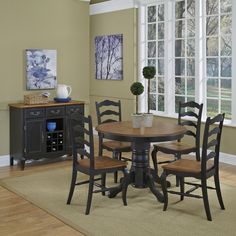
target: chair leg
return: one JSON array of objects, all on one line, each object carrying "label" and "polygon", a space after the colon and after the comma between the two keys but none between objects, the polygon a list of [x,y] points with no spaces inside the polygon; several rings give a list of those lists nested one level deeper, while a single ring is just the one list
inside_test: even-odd
[{"label": "chair leg", "polygon": [[[180,192],[183,194],[184,194],[184,177],[179,177],[180,185]],[[181,201],[184,200],[184,196],[185,195],[181,195],[180,199]]]},{"label": "chair leg", "polygon": [[164,170],[160,178],[161,180],[161,185],[163,193],[164,198],[164,202],[163,211],[166,211],[168,204],[168,199],[167,184],[166,179],[167,175],[165,171]]},{"label": "chair leg", "polygon": [[157,159],[157,149],[154,145],[154,148],[151,154],[154,168],[156,176],[157,174],[158,176],[158,172]]},{"label": "chair leg", "polygon": [[67,204],[70,204],[71,202],[72,197],[73,195],[76,182],[77,176],[77,171],[74,167],[72,171],[72,176],[70,189],[67,201]]},{"label": "chair leg", "polygon": [[[102,187],[104,187],[105,189],[106,185],[106,173],[105,173],[101,175],[101,183]],[[102,191],[102,195],[105,196],[105,191]]]},{"label": "chair leg", "polygon": [[131,176],[130,175],[130,174],[127,168],[124,170],[124,177],[122,183],[122,197],[123,203],[126,207],[127,205],[127,197],[126,199],[128,184],[129,186]]},{"label": "chair leg", "polygon": [[[176,176],[176,187],[179,187],[180,185],[180,179],[179,178],[181,177]],[[181,159],[181,154],[176,154],[175,157],[176,161],[177,160]]]},{"label": "chair leg", "polygon": [[206,214],[207,216],[208,221],[212,221],[212,219],[210,211],[209,203],[208,198],[207,187],[207,183],[206,179],[202,179],[201,181],[202,189],[203,200]]},{"label": "chair leg", "polygon": [[91,205],[93,192],[94,182],[94,177],[95,176],[91,175],[89,181],[89,187],[88,196],[86,210],[85,214],[88,215],[90,213],[90,209]]},{"label": "chair leg", "polygon": [[218,171],[217,171],[214,176],[216,191],[218,199],[220,205],[222,210],[223,210],[225,209],[222,196],[221,191],[219,179],[219,175]]},{"label": "chair leg", "polygon": [[[112,154],[113,159],[118,159],[119,155],[119,153],[115,151],[113,151]],[[118,181],[118,171],[114,172],[114,183],[117,183]]]}]

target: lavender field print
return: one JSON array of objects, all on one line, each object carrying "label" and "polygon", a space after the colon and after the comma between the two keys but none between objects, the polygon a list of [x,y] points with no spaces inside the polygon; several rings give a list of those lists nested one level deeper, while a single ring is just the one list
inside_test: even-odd
[{"label": "lavender field print", "polygon": [[26,51],[27,75],[27,90],[51,89],[55,88],[57,84],[57,77],[56,68],[57,70],[56,64],[57,66],[56,60],[57,54],[56,50],[31,49],[27,49]]},{"label": "lavender field print", "polygon": [[95,78],[101,80],[122,80],[123,78],[123,35],[121,34],[117,34],[115,35],[101,36],[97,36],[95,39],[95,56],[96,72]]}]

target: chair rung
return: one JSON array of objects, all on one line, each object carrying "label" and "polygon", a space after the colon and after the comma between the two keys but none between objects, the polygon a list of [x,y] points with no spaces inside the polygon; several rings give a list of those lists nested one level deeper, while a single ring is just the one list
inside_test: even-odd
[{"label": "chair rung", "polygon": [[122,160],[127,161],[132,161],[130,158],[122,157],[121,158]]},{"label": "chair rung", "polygon": [[193,187],[189,190],[184,193],[189,194],[194,191],[198,189],[199,187],[200,186],[195,186]]},{"label": "chair rung", "polygon": [[[195,186],[199,187],[203,187],[202,186],[201,184],[197,184],[189,182],[184,182],[184,184]],[[216,190],[216,188],[209,186],[206,187],[209,189]]]},{"label": "chair rung", "polygon": [[183,196],[191,197],[196,198],[200,198],[198,199],[202,198],[202,196],[193,194],[190,194],[178,192],[169,190],[170,191],[166,191],[169,193],[178,195]]},{"label": "chair rung", "polygon": [[[89,180],[84,180],[86,181],[79,182],[74,185],[80,185],[89,183]],[[94,181],[102,180],[100,179],[102,178],[98,178],[94,179]]]}]

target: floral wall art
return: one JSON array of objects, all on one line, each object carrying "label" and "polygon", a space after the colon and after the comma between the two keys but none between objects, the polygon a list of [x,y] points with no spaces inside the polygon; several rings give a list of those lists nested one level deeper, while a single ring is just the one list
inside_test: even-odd
[{"label": "floral wall art", "polygon": [[26,50],[27,76],[27,81],[26,85],[28,90],[52,89],[56,88],[57,82],[57,65],[56,61],[57,57],[57,53],[56,50],[33,49],[32,49],[28,49]]},{"label": "floral wall art", "polygon": [[95,62],[96,66],[95,71],[95,78],[101,80],[122,80],[123,78],[123,35],[121,34],[115,34],[117,35],[99,36],[95,37]]}]

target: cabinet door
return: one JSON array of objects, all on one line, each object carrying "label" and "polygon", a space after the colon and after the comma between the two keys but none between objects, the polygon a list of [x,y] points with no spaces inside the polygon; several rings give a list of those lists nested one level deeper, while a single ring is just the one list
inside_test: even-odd
[{"label": "cabinet door", "polygon": [[[70,134],[71,130],[70,119],[72,114],[77,113],[79,113],[83,115],[84,113],[84,105],[82,104],[80,105],[76,105],[68,106],[66,107],[67,121],[66,127],[67,137],[67,152],[71,154],[72,152],[72,147],[71,132]],[[83,135],[82,133],[81,136]]]},{"label": "cabinet door", "polygon": [[42,158],[43,155],[41,154],[45,153],[45,137],[44,139],[45,133],[45,124],[44,119],[27,119],[25,125],[25,148],[26,156],[33,159]]}]

